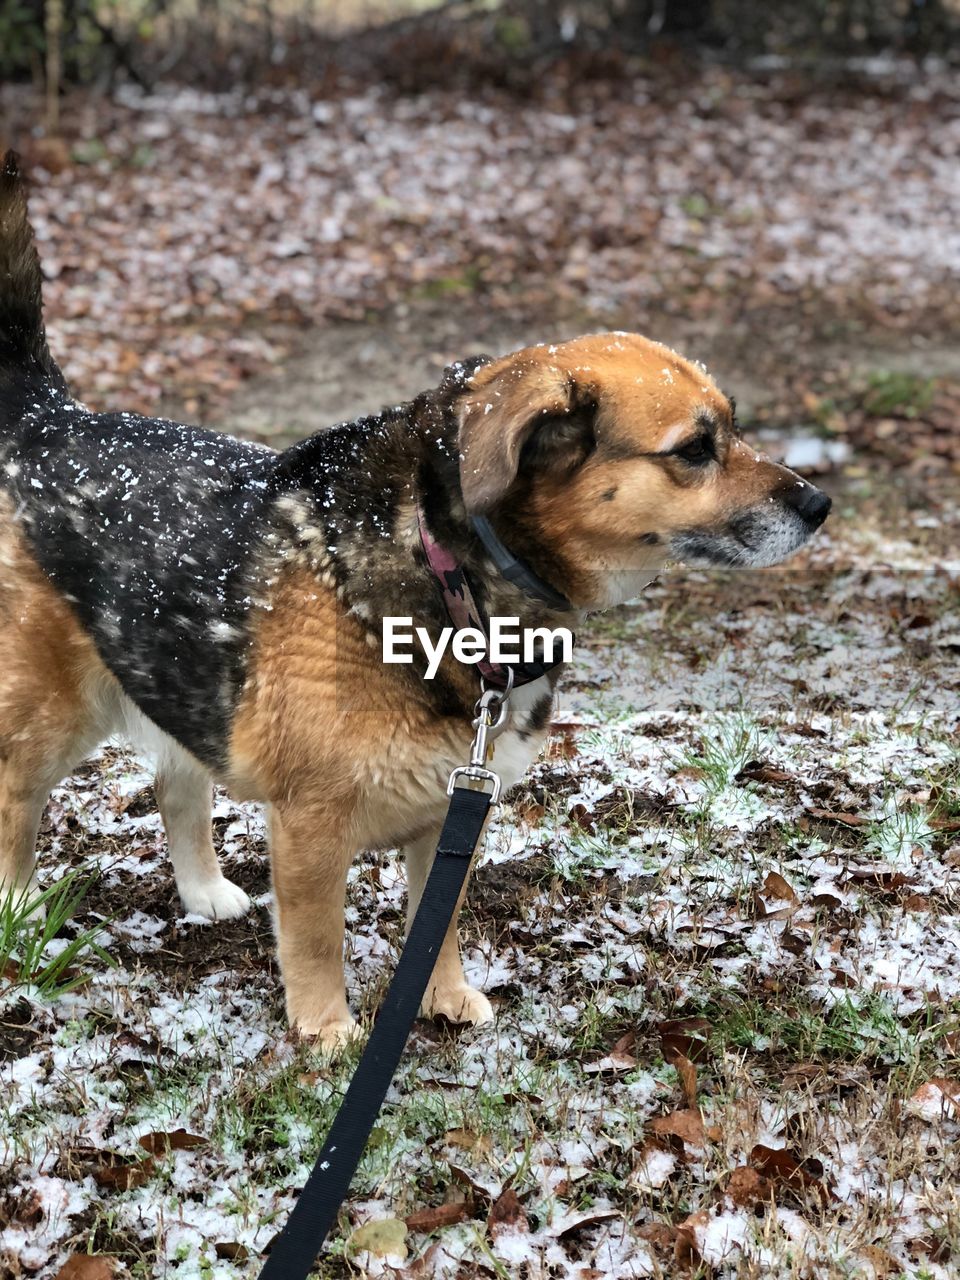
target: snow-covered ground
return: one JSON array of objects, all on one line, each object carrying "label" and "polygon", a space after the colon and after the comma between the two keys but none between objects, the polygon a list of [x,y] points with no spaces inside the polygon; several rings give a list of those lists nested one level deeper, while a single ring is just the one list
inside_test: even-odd
[{"label": "snow-covered ground", "polygon": [[[960,587],[956,561],[891,552],[873,569],[861,532],[840,525],[800,570],[737,575],[666,574],[635,607],[594,621],[565,687],[548,752],[503,807],[467,908],[468,972],[493,997],[495,1026],[461,1033],[419,1023],[319,1274],[594,1279],[670,1275],[701,1260],[716,1276],[955,1276],[960,1080]],[[132,1276],[195,1280],[253,1277],[316,1153],[353,1064],[324,1065],[287,1038],[271,937],[263,820],[257,809],[219,797],[214,820],[226,870],[255,896],[254,915],[223,926],[180,917],[146,771],[111,747],[55,792],[42,833],[42,879],[99,865],[80,923],[107,918],[101,941],[118,967],[87,961],[88,983],[52,1003],[8,987],[0,1005],[0,1274],[52,1277],[73,1252],[113,1255]],[[360,859],[350,879],[348,982],[354,1007],[369,1024],[398,952],[404,885],[395,855]]]}]

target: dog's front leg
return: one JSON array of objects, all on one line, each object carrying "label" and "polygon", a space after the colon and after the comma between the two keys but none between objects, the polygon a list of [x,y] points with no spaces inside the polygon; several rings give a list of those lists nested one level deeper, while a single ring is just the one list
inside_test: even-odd
[{"label": "dog's front leg", "polygon": [[279,955],[290,1025],[305,1037],[314,1037],[324,1051],[335,1052],[358,1033],[346,1000],[343,963],[345,898],[347,873],[355,852],[346,836],[346,814],[333,802],[324,807],[288,804],[272,806],[270,814],[270,843]]},{"label": "dog's front leg", "polygon": [[[464,888],[442,946],[423,1002],[422,1011],[424,1015],[434,1017],[443,1016],[455,1023],[479,1025],[493,1020],[493,1011],[489,1001],[481,992],[468,985],[463,970],[458,937],[458,915],[466,892]],[[408,933],[419,904],[436,850],[438,832],[409,843],[404,850],[406,860],[408,884],[407,927]]]}]

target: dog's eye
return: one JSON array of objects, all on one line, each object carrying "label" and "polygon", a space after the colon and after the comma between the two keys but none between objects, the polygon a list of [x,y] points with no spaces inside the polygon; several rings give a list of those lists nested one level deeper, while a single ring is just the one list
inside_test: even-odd
[{"label": "dog's eye", "polygon": [[712,440],[710,436],[703,434],[674,451],[675,455],[691,465],[699,465],[711,460],[715,457]]}]

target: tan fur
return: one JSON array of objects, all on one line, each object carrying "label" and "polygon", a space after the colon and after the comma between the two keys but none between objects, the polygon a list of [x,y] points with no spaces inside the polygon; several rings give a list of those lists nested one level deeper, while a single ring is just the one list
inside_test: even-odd
[{"label": "tan fur", "polygon": [[[381,660],[379,646],[338,596],[323,554],[312,568],[304,559],[281,568],[256,619],[247,682],[233,722],[226,783],[237,797],[267,803],[281,962],[291,1025],[332,1048],[354,1033],[343,982],[344,899],[347,871],[358,849],[406,847],[410,915],[418,903],[445,808],[446,777],[467,755],[472,732],[468,717],[440,717],[421,688]],[[467,511],[493,511],[548,552],[552,583],[579,606],[598,607],[622,599],[662,565],[671,532],[713,523],[772,494],[790,475],[736,440],[728,401],[704,371],[665,347],[634,335],[607,334],[522,351],[479,369],[460,406],[461,482]],[[0,882],[23,884],[32,873],[34,840],[46,792],[109,724],[136,717],[68,608],[28,556],[7,512],[0,517],[0,736]],[[157,790],[182,895],[212,914],[237,914],[244,896],[219,874],[210,840],[208,775],[186,753],[166,739]],[[590,454],[544,475],[519,478],[523,446],[550,417],[575,423],[586,412],[596,436]],[[492,1016],[489,1002],[465,982],[454,924],[438,960],[424,1010],[478,1023]],[[647,457],[693,435],[703,413],[717,425],[717,465],[701,473],[678,462]],[[516,782],[544,736],[515,734],[497,747],[506,786]],[[458,668],[450,676],[469,706],[477,683],[473,669]]]}]

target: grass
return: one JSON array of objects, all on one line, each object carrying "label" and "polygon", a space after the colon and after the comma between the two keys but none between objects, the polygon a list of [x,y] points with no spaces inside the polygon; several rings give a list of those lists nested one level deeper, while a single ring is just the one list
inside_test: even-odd
[{"label": "grass", "polygon": [[55,999],[87,983],[89,975],[81,966],[91,960],[109,966],[113,964],[112,957],[96,942],[108,923],[105,919],[66,938],[60,936],[81,909],[95,881],[74,870],[38,894],[27,889],[8,891],[0,901],[0,984],[12,989],[20,987],[31,988],[43,999]]},{"label": "grass", "polygon": [[881,370],[870,375],[863,401],[863,407],[869,415],[878,417],[899,416],[913,418],[922,416],[931,406],[936,388],[935,380],[896,370]]}]

